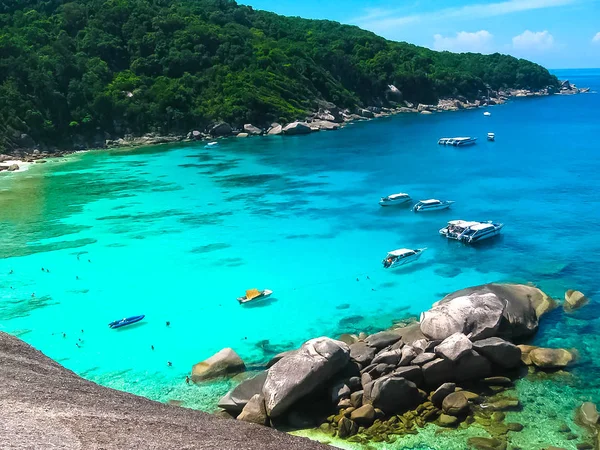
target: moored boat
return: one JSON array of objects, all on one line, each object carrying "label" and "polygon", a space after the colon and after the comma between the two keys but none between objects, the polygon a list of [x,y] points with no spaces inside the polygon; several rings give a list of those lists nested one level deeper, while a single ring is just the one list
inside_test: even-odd
[{"label": "moored boat", "polygon": [[271,296],[274,291],[267,289],[260,291],[257,289],[250,289],[246,291],[246,295],[242,297],[238,297],[237,299],[240,304],[244,304],[252,302],[257,302],[265,299]]},{"label": "moored boat", "polygon": [[452,138],[442,138],[438,140],[438,144],[442,145],[461,146],[466,146],[475,144],[477,139],[476,137],[456,137]]},{"label": "moored boat", "polygon": [[403,248],[388,252],[385,258],[382,262],[384,268],[388,269],[406,265],[418,260],[426,248],[416,249],[409,249]]},{"label": "moored boat", "polygon": [[206,149],[215,148],[219,146],[219,143],[215,141],[207,143],[204,147]]},{"label": "moored boat", "polygon": [[140,321],[146,316],[144,315],[139,315],[137,316],[133,316],[121,319],[121,320],[114,321],[108,324],[111,329],[114,329],[129,325]]},{"label": "moored boat", "polygon": [[442,201],[435,199],[429,199],[427,200],[422,200],[413,206],[413,212],[418,212],[440,210],[448,209],[455,201]]},{"label": "moored boat", "polygon": [[471,226],[478,224],[482,222],[459,220],[452,220],[447,223],[447,226],[439,230],[439,233],[449,239],[458,239],[458,236]]},{"label": "moored boat", "polygon": [[462,242],[471,244],[499,235],[504,224],[498,223],[478,223],[478,224],[471,226],[458,236],[458,240]]},{"label": "moored boat", "polygon": [[389,206],[405,204],[412,201],[411,197],[405,193],[398,193],[392,194],[381,198],[379,202],[380,206]]},{"label": "moored boat", "polygon": [[491,112],[487,111],[482,114],[485,116],[491,116]]},{"label": "moored boat", "polygon": [[487,140],[490,141],[495,141],[495,133],[491,132],[490,132],[488,133],[487,134]]}]

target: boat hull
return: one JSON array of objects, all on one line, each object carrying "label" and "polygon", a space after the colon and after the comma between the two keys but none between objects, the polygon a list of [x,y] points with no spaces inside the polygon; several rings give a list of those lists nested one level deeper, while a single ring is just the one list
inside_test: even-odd
[{"label": "boat hull", "polygon": [[268,298],[272,295],[272,291],[268,290],[264,290],[258,297],[255,297],[251,299],[247,299],[246,296],[237,298],[238,302],[241,304],[257,303],[264,300]]},{"label": "boat hull", "polygon": [[134,316],[117,321],[115,321],[108,324],[111,329],[115,329],[130,325],[138,322],[144,319],[145,315],[140,315],[138,316]]},{"label": "boat hull", "polygon": [[499,225],[494,229],[482,234],[473,236],[458,237],[458,240],[467,244],[474,244],[481,241],[486,240],[499,235],[504,225]]},{"label": "boat hull", "polygon": [[397,268],[408,265],[412,263],[417,261],[421,256],[424,250],[425,249],[420,249],[413,255],[412,256],[396,260],[390,265],[386,267],[384,264],[384,269],[392,269]]},{"label": "boat hull", "polygon": [[379,203],[382,206],[392,206],[405,205],[413,200],[409,198],[404,198],[406,199],[388,201],[384,201],[380,200]]},{"label": "boat hull", "polygon": [[451,203],[445,203],[445,204],[429,206],[425,205],[417,206],[419,207],[414,207],[413,210],[415,212],[424,212],[431,211],[444,210],[449,208],[453,204]]}]

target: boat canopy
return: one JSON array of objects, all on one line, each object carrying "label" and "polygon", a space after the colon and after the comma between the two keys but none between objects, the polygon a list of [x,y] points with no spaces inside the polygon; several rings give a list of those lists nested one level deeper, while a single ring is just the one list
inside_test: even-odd
[{"label": "boat canopy", "polygon": [[255,289],[250,289],[246,290],[246,298],[249,300],[253,299],[260,296],[261,294],[261,292],[257,289],[253,288]]},{"label": "boat canopy", "polygon": [[441,202],[440,200],[434,199],[430,199],[426,200],[421,200],[419,203],[426,205],[440,204]]},{"label": "boat canopy", "polygon": [[410,249],[402,248],[404,249],[398,249],[388,252],[388,257],[399,257],[404,256],[408,254],[414,254],[415,252],[414,250]]},{"label": "boat canopy", "polygon": [[408,197],[408,194],[404,193],[398,193],[396,194],[392,194],[387,197],[387,198],[392,199],[407,197]]},{"label": "boat canopy", "polygon": [[469,228],[474,231],[476,231],[485,230],[490,228],[494,228],[494,225],[489,223],[479,223],[475,225],[473,225]]}]

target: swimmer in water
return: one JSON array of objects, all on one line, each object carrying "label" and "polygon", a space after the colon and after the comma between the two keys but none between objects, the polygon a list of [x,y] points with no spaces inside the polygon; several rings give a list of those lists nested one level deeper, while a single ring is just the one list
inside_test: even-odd
[{"label": "swimmer in water", "polygon": [[170,368],[172,366],[172,362],[168,361],[167,364]]},{"label": "swimmer in water", "polygon": [[155,349],[153,345],[151,345],[151,350],[154,350]]},{"label": "swimmer in water", "polygon": [[190,385],[188,384],[190,384],[190,380],[189,376],[186,376],[185,380],[186,384]]},{"label": "swimmer in water", "polygon": [[170,321],[166,321],[166,326],[169,327],[170,325]]}]

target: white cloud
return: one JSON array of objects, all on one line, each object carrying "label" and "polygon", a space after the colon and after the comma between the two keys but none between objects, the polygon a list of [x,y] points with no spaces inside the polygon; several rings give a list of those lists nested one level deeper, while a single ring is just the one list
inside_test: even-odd
[{"label": "white cloud", "polygon": [[462,31],[457,33],[455,37],[445,37],[439,34],[434,35],[434,41],[433,48],[436,50],[446,50],[454,52],[465,52],[488,53],[492,51],[492,47],[493,35],[486,30],[481,30],[476,32],[468,32]]},{"label": "white cloud", "polygon": [[533,32],[527,29],[526,31],[512,39],[513,47],[520,50],[534,50],[543,51],[548,50],[554,47],[554,37],[547,30],[538,32]]},{"label": "white cloud", "polygon": [[592,42],[594,43],[596,43],[600,44],[600,32],[599,32],[592,38]]},{"label": "white cloud", "polygon": [[364,16],[357,18],[352,21],[363,27],[376,31],[380,31],[409,23],[435,20],[439,20],[463,18],[471,20],[478,18],[484,18],[504,15],[518,12],[557,7],[567,5],[573,3],[578,0],[507,0],[502,2],[490,3],[479,3],[457,7],[442,9],[437,11],[422,14],[406,15],[402,15],[405,10],[396,8],[390,9],[376,9],[367,10]]}]

